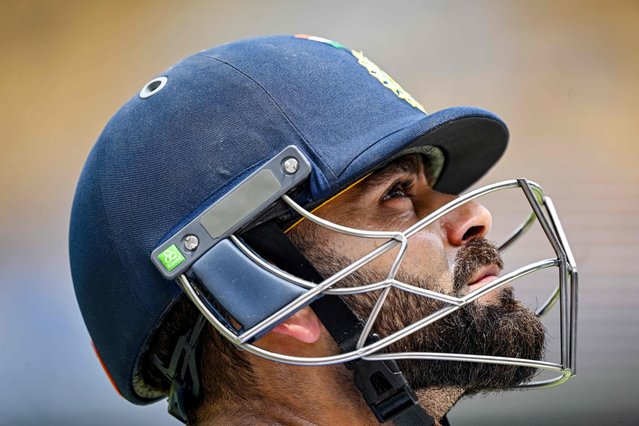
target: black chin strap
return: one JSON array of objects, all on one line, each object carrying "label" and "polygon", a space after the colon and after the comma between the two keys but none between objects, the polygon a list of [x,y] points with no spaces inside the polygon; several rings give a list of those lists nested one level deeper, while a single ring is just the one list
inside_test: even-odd
[{"label": "black chin strap", "polygon": [[[360,359],[346,364],[347,368],[353,371],[355,384],[380,423],[392,420],[397,426],[422,425],[430,426],[435,424],[434,419],[420,406],[416,396],[394,360],[382,361],[368,361]],[[253,248],[264,255],[277,266],[306,280],[317,283],[325,280],[275,223],[268,222],[252,229],[241,236]],[[349,352],[353,350],[364,326],[360,320],[339,296],[326,295],[313,302],[310,306],[343,352]],[[371,335],[368,341],[377,340],[377,336]]]},{"label": "black chin strap", "polygon": [[152,362],[155,366],[171,383],[169,392],[168,403],[168,412],[182,422],[186,424],[187,420],[186,406],[192,398],[198,398],[200,394],[200,383],[198,372],[196,356],[196,352],[201,334],[204,327],[207,322],[204,316],[199,314],[195,324],[192,328],[179,338],[174,349],[168,366],[165,366],[156,354],[152,354]]}]

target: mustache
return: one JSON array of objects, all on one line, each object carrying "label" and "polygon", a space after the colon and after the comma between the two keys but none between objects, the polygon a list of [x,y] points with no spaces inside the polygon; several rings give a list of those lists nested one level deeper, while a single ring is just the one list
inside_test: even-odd
[{"label": "mustache", "polygon": [[484,238],[477,238],[470,241],[463,246],[456,255],[453,272],[454,284],[454,291],[458,292],[465,286],[479,269],[486,266],[494,264],[503,270],[503,260],[496,246]]}]

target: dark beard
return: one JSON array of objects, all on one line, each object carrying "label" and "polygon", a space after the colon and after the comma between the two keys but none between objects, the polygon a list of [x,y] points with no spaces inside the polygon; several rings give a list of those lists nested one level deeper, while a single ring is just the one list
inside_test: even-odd
[{"label": "dark beard", "polygon": [[[534,313],[515,300],[511,288],[500,289],[499,303],[486,304],[470,303],[417,332],[391,345],[386,352],[433,352],[487,355],[539,360],[543,357],[545,341],[545,329]],[[524,367],[466,362],[423,360],[397,360],[408,380],[414,388],[443,387],[455,386],[465,389],[467,395],[481,391],[509,389],[529,380],[537,373],[536,369]],[[448,305],[445,303],[392,288],[373,327],[374,331],[383,337],[401,329]],[[467,244],[459,251],[455,262],[453,295],[458,296],[472,275],[479,267],[493,263],[502,266],[502,261],[496,248],[484,239],[475,239]],[[353,263],[348,259],[335,257],[334,253],[324,252],[315,245],[298,237],[294,239],[318,270],[327,277]],[[345,297],[346,301],[360,318],[367,319],[380,292],[373,292]],[[386,277],[386,272],[371,270],[360,270],[342,280],[340,286],[348,287],[380,281]],[[395,277],[400,281],[432,290],[434,280],[427,276],[411,276],[401,272]]]},{"label": "dark beard", "polygon": [[[456,311],[427,327],[422,332],[400,342],[394,347],[390,347],[392,351],[436,352],[487,355],[540,360],[544,350],[545,331],[543,326],[533,313],[514,300],[511,289],[502,290],[499,305],[480,305],[472,303]],[[456,386],[465,389],[467,395],[481,391],[509,389],[529,380],[537,373],[536,369],[506,365],[500,365],[469,362],[397,360],[411,384],[416,388]]]}]

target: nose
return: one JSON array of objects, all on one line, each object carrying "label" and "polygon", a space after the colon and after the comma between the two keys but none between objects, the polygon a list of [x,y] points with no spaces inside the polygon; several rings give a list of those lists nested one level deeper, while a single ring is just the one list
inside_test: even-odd
[{"label": "nose", "polygon": [[[480,203],[474,201],[470,201],[455,209],[440,219],[441,228],[451,245],[456,246],[460,246],[475,238],[485,237],[490,230],[492,223],[492,217],[490,211]],[[441,193],[434,191],[440,207],[458,197]]]}]

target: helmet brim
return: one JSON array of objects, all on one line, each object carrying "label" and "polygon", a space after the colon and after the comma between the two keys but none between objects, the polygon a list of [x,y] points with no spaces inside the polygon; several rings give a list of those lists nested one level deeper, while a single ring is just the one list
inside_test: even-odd
[{"label": "helmet brim", "polygon": [[444,154],[444,164],[435,186],[438,191],[451,194],[458,194],[466,189],[482,177],[499,159],[505,151],[509,136],[508,129],[503,121],[493,113],[479,108],[469,107],[454,107],[435,112],[380,140],[358,156],[342,173],[339,180],[352,181],[367,173],[380,167],[403,152],[409,151],[422,146],[435,146]]}]

